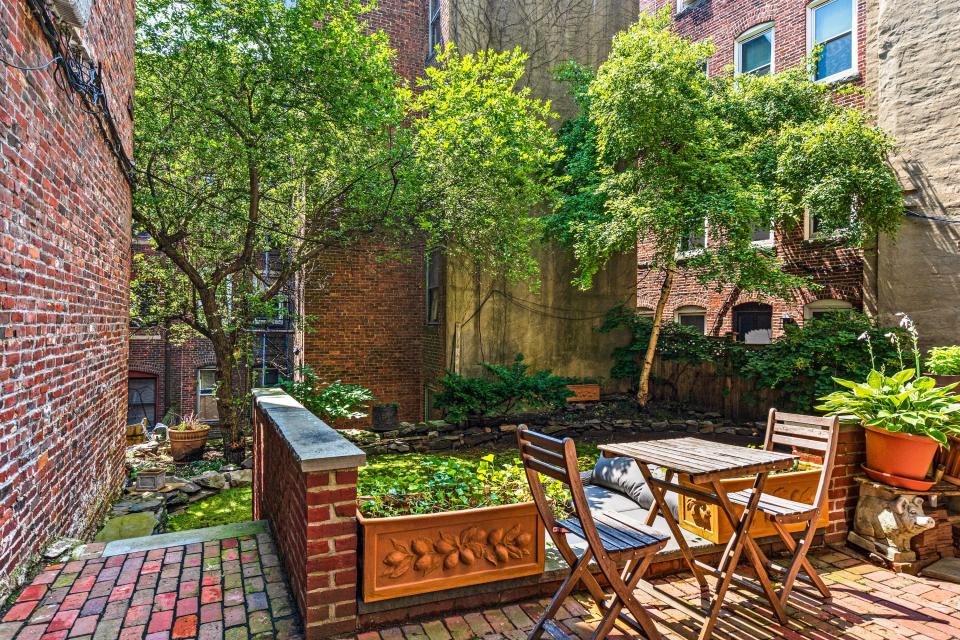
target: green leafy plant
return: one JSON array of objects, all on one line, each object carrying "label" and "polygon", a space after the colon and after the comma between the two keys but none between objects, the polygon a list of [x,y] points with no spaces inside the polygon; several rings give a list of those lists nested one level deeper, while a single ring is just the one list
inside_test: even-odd
[{"label": "green leafy plant", "polygon": [[248,487],[228,489],[210,497],[191,504],[182,511],[172,515],[166,520],[166,531],[173,532],[222,525],[252,520],[252,488]]},{"label": "green leafy plant", "polygon": [[553,375],[549,370],[530,371],[529,365],[525,364],[523,354],[517,354],[513,363],[507,365],[483,363],[487,378],[469,378],[450,371],[439,381],[443,389],[436,399],[436,407],[447,410],[447,419],[458,422],[469,416],[506,415],[517,408],[532,409],[560,409],[566,404],[566,398],[573,394],[566,386],[577,381],[572,378]]},{"label": "green leafy plant", "polygon": [[834,382],[846,388],[820,398],[824,402],[816,408],[830,416],[854,415],[866,425],[878,427],[890,431],[930,437],[942,445],[948,446],[948,435],[960,430],[960,402],[951,394],[956,384],[936,388],[936,381],[931,377],[916,376],[916,369],[904,369],[889,377],[876,370],[871,371],[864,383],[836,378]]},{"label": "green leafy plant", "polygon": [[928,373],[946,376],[951,375],[960,375],[960,345],[955,345],[951,346],[937,347],[929,349],[925,363],[925,369]]},{"label": "green leafy plant", "polygon": [[175,431],[200,431],[209,429],[208,425],[197,418],[191,413],[184,417],[181,422],[169,428]]},{"label": "green leafy plant", "polygon": [[323,382],[309,365],[298,368],[298,377],[294,380],[282,380],[280,386],[288,393],[312,412],[325,420],[354,419],[366,417],[366,409],[375,398],[370,390],[359,385],[344,384],[339,380],[329,383]]},{"label": "green leafy plant", "polygon": [[804,326],[788,325],[783,336],[761,349],[749,350],[744,354],[742,364],[737,367],[739,374],[753,379],[757,387],[782,391],[790,408],[803,412],[809,411],[818,398],[838,389],[833,379],[864,379],[872,369],[903,368],[896,348],[886,336],[898,333],[899,329],[878,327],[875,322],[863,314],[854,312],[827,314],[820,318],[805,321]]},{"label": "green leafy plant", "polygon": [[[371,457],[366,466],[360,469],[358,480],[361,513],[367,517],[383,517],[431,513],[519,503],[532,499],[521,462],[514,451],[508,454],[486,454],[481,456],[466,454],[426,455],[417,454],[389,455]],[[559,482],[548,482],[546,486],[548,494],[561,513],[566,507],[568,493]],[[594,447],[582,447],[579,463],[582,470],[589,469],[595,464],[598,453]]]},{"label": "green leafy plant", "polygon": [[[901,314],[900,333],[887,331],[884,335],[895,348],[901,370],[888,377],[882,367],[878,372],[873,342],[869,331],[860,335],[859,340],[866,343],[870,355],[872,367],[864,383],[835,378],[833,382],[845,388],[820,398],[823,404],[816,408],[831,416],[854,415],[866,425],[890,431],[929,437],[944,446],[948,446],[948,435],[960,431],[960,403],[952,393],[957,383],[936,388],[936,381],[932,378],[918,375],[920,361],[919,338],[915,325],[908,316]],[[912,356],[917,368],[905,368],[904,332],[912,348]]]}]

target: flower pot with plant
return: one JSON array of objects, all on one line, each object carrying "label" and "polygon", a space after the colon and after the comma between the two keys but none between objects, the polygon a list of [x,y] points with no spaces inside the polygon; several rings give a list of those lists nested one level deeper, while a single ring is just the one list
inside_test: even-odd
[{"label": "flower pot with plant", "polygon": [[[939,386],[954,385],[954,394],[958,393],[956,385],[960,384],[960,345],[936,347],[929,350],[925,364],[926,375],[934,378]],[[960,437],[953,434],[948,434],[949,447],[941,449],[938,462],[944,467],[944,479],[954,484],[960,485]]]},{"label": "flower pot with plant", "polygon": [[182,462],[197,459],[202,455],[208,437],[210,426],[197,419],[192,414],[185,417],[183,421],[169,429],[168,436],[170,442],[171,454],[175,462]]},{"label": "flower pot with plant", "polygon": [[[920,361],[916,328],[907,316],[900,322],[913,346],[915,368],[905,368],[900,333],[892,332],[886,336],[896,345],[903,369],[889,376],[874,368],[863,382],[835,379],[841,389],[819,399],[824,403],[816,408],[832,416],[854,416],[860,420],[866,431],[866,458],[865,471],[872,477],[898,487],[915,488],[925,482],[938,447],[949,447],[948,437],[960,428],[960,400],[951,393],[956,385],[938,386],[933,378],[919,375]],[[869,344],[869,335],[865,333],[861,338]]]}]

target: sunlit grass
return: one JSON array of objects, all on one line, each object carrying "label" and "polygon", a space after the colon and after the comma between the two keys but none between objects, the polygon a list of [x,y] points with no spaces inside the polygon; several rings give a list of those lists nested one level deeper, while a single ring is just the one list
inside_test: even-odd
[{"label": "sunlit grass", "polygon": [[208,498],[195,502],[182,511],[169,517],[166,524],[166,530],[170,532],[216,526],[252,520],[252,487],[242,487],[228,489]]}]

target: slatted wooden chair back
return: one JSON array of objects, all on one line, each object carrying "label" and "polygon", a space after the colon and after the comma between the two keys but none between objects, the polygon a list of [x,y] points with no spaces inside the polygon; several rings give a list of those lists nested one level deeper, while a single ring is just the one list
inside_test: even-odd
[{"label": "slatted wooden chair back", "polygon": [[554,509],[547,497],[541,475],[560,482],[570,492],[573,505],[577,515],[582,520],[591,518],[580,475],[574,441],[569,438],[559,439],[529,430],[526,425],[520,425],[517,432],[519,451],[534,501],[549,532],[556,527]]},{"label": "slatted wooden chair back", "polygon": [[827,495],[828,487],[834,466],[839,435],[839,418],[806,415],[780,412],[772,408],[769,413],[767,426],[765,448],[771,450],[778,446],[810,451],[822,455],[822,472],[813,503],[814,507],[822,505]]}]

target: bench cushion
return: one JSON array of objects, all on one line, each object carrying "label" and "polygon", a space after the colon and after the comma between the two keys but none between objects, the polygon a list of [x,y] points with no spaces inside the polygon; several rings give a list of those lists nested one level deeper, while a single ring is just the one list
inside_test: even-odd
[{"label": "bench cushion", "polygon": [[[584,488],[587,499],[593,509],[607,509],[644,521],[647,511],[653,503],[653,497],[634,461],[628,458],[601,458],[594,470],[591,483]],[[666,495],[667,504],[675,517],[679,514],[678,503],[676,493],[668,491]],[[663,469],[651,467],[651,472],[654,477],[663,479],[664,475]],[[612,460],[620,460],[627,461],[612,465],[608,462]],[[631,470],[626,462],[634,465]],[[639,477],[639,485],[635,481]],[[599,467],[600,473],[596,472]]]}]

